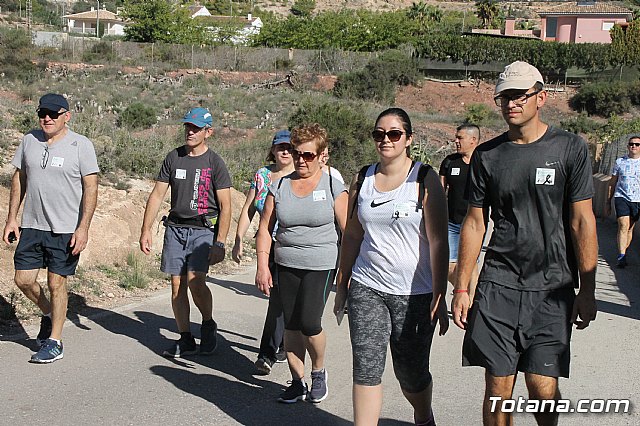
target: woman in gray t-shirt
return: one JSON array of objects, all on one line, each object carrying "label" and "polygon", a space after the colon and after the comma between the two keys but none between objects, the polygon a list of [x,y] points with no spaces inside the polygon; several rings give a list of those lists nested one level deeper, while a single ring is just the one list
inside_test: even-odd
[{"label": "woman in gray t-shirt", "polygon": [[[338,252],[338,237],[336,223],[343,232],[346,220],[347,196],[344,185],[321,170],[320,155],[327,146],[327,132],[317,124],[296,127],[291,134],[295,172],[272,183],[264,206],[256,241],[258,267],[255,280],[257,287],[268,296],[273,283],[268,263],[272,230],[277,219],[278,225],[274,244],[276,268],[285,321],[285,348],[293,382],[279,398],[279,402],[290,403],[306,399],[312,402],[320,402],[328,395],[327,374],[324,368],[324,358],[326,339],[321,326],[322,313],[334,278]],[[306,351],[310,355],[312,363],[312,384],[310,392],[304,380],[304,362]]]}]

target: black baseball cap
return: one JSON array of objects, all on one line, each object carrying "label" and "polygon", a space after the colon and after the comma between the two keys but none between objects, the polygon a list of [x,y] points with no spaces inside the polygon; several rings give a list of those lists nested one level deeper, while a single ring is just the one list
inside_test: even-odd
[{"label": "black baseball cap", "polygon": [[40,98],[39,103],[38,109],[44,109],[57,112],[64,108],[65,111],[69,111],[69,105],[67,100],[61,95],[57,94],[50,93],[45,95]]}]

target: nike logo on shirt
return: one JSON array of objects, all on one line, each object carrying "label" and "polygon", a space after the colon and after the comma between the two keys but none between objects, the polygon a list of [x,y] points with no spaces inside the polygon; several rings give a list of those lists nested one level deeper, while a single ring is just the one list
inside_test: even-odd
[{"label": "nike logo on shirt", "polygon": [[375,200],[372,200],[371,205],[370,203],[371,208],[375,208],[382,205],[392,201],[393,200],[389,200],[378,203],[375,202]]}]

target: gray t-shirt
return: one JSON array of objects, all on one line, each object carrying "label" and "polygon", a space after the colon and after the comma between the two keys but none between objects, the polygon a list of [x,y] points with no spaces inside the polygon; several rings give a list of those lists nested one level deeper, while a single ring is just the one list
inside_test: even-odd
[{"label": "gray t-shirt", "polygon": [[323,172],[320,181],[311,194],[305,197],[298,197],[291,191],[291,175],[281,178],[282,182],[276,180],[269,188],[270,193],[274,195],[278,227],[276,232],[275,255],[275,263],[292,268],[311,270],[327,270],[335,268],[338,254],[338,236],[336,228],[334,210],[334,201],[340,194],[346,190],[343,184],[333,177],[331,187],[329,183],[329,175]]},{"label": "gray t-shirt", "polygon": [[221,157],[210,149],[198,156],[189,156],[184,145],[168,153],[158,174],[157,181],[169,183],[171,188],[171,206],[170,215],[178,218],[187,219],[196,217],[200,215],[217,216],[219,212],[215,191],[231,187],[231,179],[227,168]]},{"label": "gray t-shirt", "polygon": [[66,234],[75,232],[81,217],[81,204],[83,192],[82,177],[99,172],[96,156],[92,142],[86,137],[69,130],[63,138],[48,146],[43,130],[34,130],[25,135],[12,160],[12,165],[26,173],[26,187],[21,227]]}]

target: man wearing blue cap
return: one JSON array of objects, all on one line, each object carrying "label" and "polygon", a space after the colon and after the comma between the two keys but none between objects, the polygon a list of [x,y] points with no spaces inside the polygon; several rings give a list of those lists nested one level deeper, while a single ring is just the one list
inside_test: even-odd
[{"label": "man wearing blue cap", "polygon": [[[66,287],[66,276],[74,275],[79,259],[79,254],[87,247],[89,227],[96,207],[98,182],[97,175],[99,170],[93,144],[89,139],[70,130],[67,125],[71,117],[67,100],[60,94],[47,94],[41,97],[37,111],[40,128],[26,134],[17,150],[12,163],[16,168],[12,180],[7,220],[2,237],[6,244],[19,240],[14,257],[16,284],[29,300],[35,303],[43,313],[40,329],[36,340],[40,347],[38,352],[32,356],[30,362],[37,363],[50,363],[63,358],[62,331],[66,316],[68,299]],[[50,297],[48,298],[37,282],[38,273],[41,268],[47,268],[47,281]],[[17,219],[18,211],[24,199],[24,207],[20,226]]]},{"label": "man wearing blue cap", "polygon": [[225,244],[231,220],[230,176],[224,161],[207,146],[207,138],[213,135],[212,116],[206,108],[196,107],[187,112],[182,120],[184,124],[185,144],[169,153],[165,158],[146,206],[140,238],[140,247],[144,254],[150,254],[152,247],[152,237],[151,228],[167,191],[171,186],[171,207],[168,217],[163,220],[166,227],[161,262],[161,270],[171,275],[172,291],[171,302],[180,337],[172,346],[163,352],[164,356],[176,358],[196,353],[196,342],[190,331],[190,308],[187,289],[191,291],[192,297],[202,316],[200,354],[212,354],[217,345],[217,323],[212,319],[213,303],[212,295],[205,282],[209,266],[221,262],[225,256]]}]

